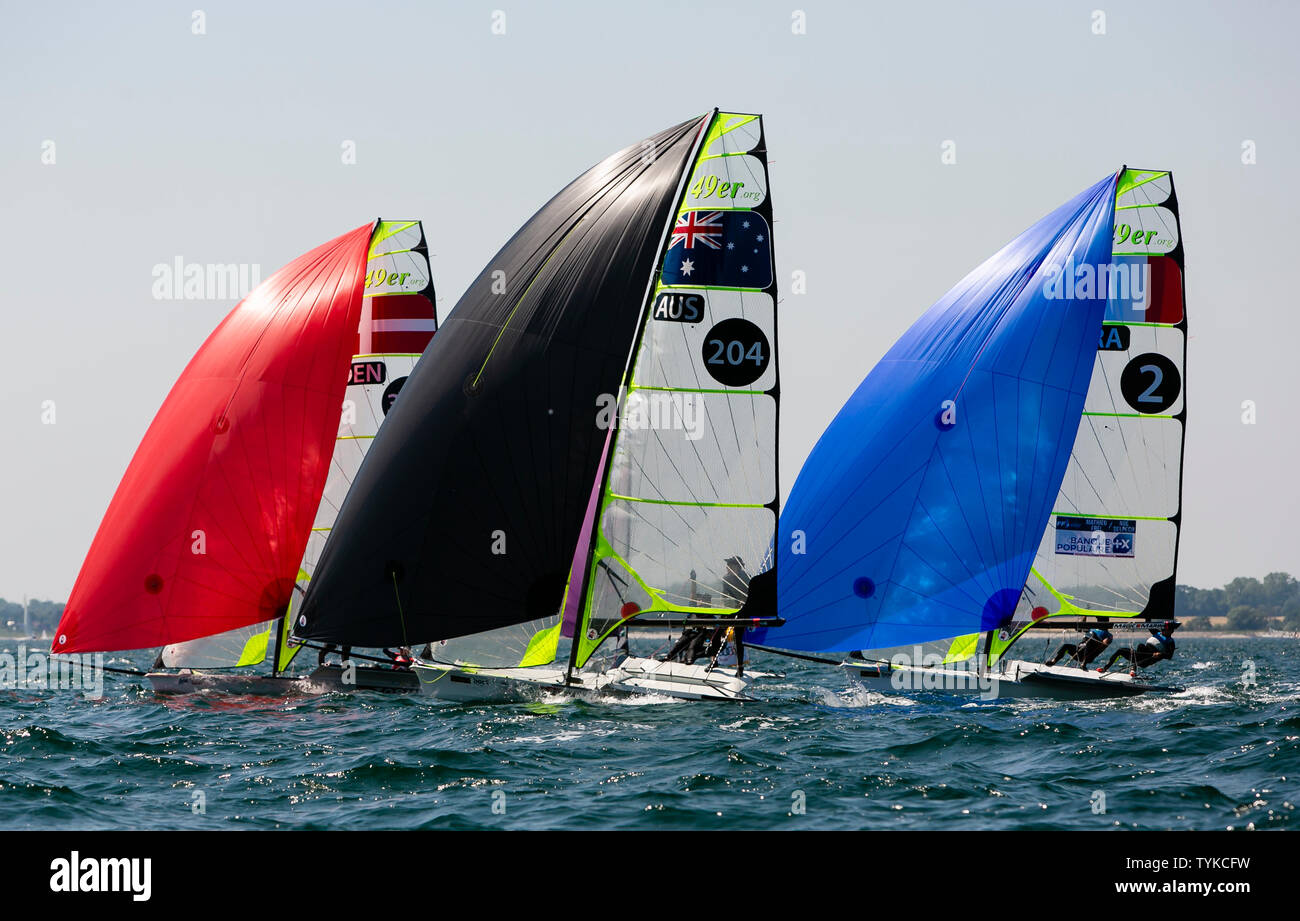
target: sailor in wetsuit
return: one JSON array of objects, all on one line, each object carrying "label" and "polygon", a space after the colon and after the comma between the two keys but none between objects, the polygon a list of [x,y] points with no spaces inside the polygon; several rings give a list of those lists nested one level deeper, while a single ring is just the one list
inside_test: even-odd
[{"label": "sailor in wetsuit", "polygon": [[1128,659],[1135,668],[1146,668],[1158,661],[1172,659],[1176,646],[1171,634],[1180,625],[1176,622],[1167,620],[1161,628],[1152,628],[1150,637],[1141,645],[1132,650],[1125,648],[1120,648],[1115,651],[1105,666],[1097,669],[1098,672],[1105,672],[1121,657]]},{"label": "sailor in wetsuit", "polygon": [[[700,658],[713,654],[716,650],[714,638],[722,628],[700,627],[687,627],[683,631],[679,639],[664,657],[664,661],[690,664]],[[701,620],[711,615],[697,615]]]},{"label": "sailor in wetsuit", "polygon": [[1111,644],[1113,637],[1102,621],[1101,625],[1088,631],[1081,642],[1077,644],[1065,643],[1046,661],[1045,665],[1054,666],[1064,656],[1068,655],[1071,659],[1076,660],[1080,668],[1085,668],[1104,651]]}]

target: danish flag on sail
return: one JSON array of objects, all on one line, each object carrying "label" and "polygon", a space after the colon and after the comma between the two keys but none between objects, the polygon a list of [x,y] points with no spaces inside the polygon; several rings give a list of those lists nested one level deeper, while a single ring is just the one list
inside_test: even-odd
[{"label": "danish flag on sail", "polygon": [[131,461],[93,541],[53,639],[52,652],[64,653],[148,648],[209,636],[271,619],[287,608],[328,472],[360,321],[373,223],[366,224],[306,254],[271,276],[235,307],[200,348],[169,393]]},{"label": "danish flag on sail", "polygon": [[380,354],[407,353],[419,354],[423,352],[436,330],[433,300],[421,294],[400,294],[370,298],[371,310],[371,347],[360,351]]},{"label": "danish flag on sail", "polygon": [[381,221],[372,239],[367,269],[360,330],[359,354],[419,354],[424,351],[437,328],[434,304],[434,292],[426,244],[421,223],[417,221]]}]

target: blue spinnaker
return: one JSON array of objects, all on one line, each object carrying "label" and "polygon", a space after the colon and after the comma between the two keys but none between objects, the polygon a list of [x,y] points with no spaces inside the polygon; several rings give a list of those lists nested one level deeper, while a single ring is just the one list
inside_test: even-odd
[{"label": "blue spinnaker", "polygon": [[994,629],[1010,621],[1066,471],[1088,388],[1107,299],[1096,270],[1111,261],[1116,176],[1108,177],[1048,215],[968,275],[908,330],[870,373],[818,441],[794,484],[779,526],[778,606],[785,626],[751,632],[751,642],[795,650],[837,652],[904,646]]}]

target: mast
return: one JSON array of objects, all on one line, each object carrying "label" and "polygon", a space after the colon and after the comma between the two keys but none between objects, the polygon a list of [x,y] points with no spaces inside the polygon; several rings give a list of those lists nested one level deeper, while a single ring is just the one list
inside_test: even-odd
[{"label": "mast", "polygon": [[285,615],[281,615],[274,624],[273,630],[274,640],[271,655],[271,661],[272,677],[278,677],[280,670],[279,666],[282,648],[282,643],[284,635]]},{"label": "mast", "polygon": [[[622,418],[608,440],[603,467],[589,503],[585,534],[570,572],[564,631],[573,638],[567,674],[582,666],[610,635],[635,621],[655,624],[665,615],[688,614],[693,623],[725,624],[712,618],[771,611],[766,590],[776,579],[771,568],[755,577],[774,541],[779,499],[776,463],[779,382],[776,355],[776,293],[765,141],[761,116],[713,111],[704,121],[676,194],[672,225],[665,228],[620,387]],[[705,603],[700,582],[716,587]],[[697,567],[705,570],[705,580],[693,575]]]},{"label": "mast", "polygon": [[[593,500],[607,488],[610,472],[609,457],[613,450],[617,429],[626,399],[635,361],[645,330],[646,316],[672,227],[676,221],[690,173],[690,166],[697,158],[706,130],[718,111],[716,106],[700,124],[678,181],[672,207],[667,216],[653,270],[648,278],[637,319],[636,332],[630,345],[619,385],[618,395],[611,424],[614,430],[607,442],[593,489]],[[588,576],[595,546],[588,541],[586,553],[581,555],[581,567],[576,557],[566,592],[573,590],[572,573],[582,574],[577,611],[582,610],[586,603],[590,580]],[[579,630],[575,629],[571,638],[569,657],[566,665],[565,684],[570,684],[579,652]],[[598,525],[596,521],[584,523],[584,530]]]},{"label": "mast", "polygon": [[1115,223],[1106,292],[1107,306],[1095,352],[1092,377],[1067,470],[1006,640],[994,640],[992,662],[1003,655],[1029,628],[1046,626],[1051,618],[1078,620],[1089,617],[1160,621],[1174,618],[1174,589],[1181,532],[1182,484],[1186,423],[1186,350],[1187,328],[1183,248],[1176,192],[1169,171],[1122,168],[1117,174]]}]

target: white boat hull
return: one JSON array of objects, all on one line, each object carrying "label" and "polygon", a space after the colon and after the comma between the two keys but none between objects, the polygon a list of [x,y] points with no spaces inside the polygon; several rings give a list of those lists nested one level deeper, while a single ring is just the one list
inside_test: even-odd
[{"label": "white boat hull", "polygon": [[1069,700],[1126,697],[1144,694],[1177,692],[1178,688],[1150,684],[1137,680],[1127,672],[1100,673],[1075,667],[1053,666],[1010,659],[995,669],[981,674],[969,669],[940,666],[893,666],[862,662],[845,662],[841,666],[853,679],[869,689],[889,693],[939,692],[988,700],[1031,698]]},{"label": "white boat hull", "polygon": [[538,699],[546,694],[559,692],[584,696],[617,695],[656,695],[695,700],[750,700],[745,692],[751,680],[762,673],[736,678],[733,668],[712,668],[698,664],[688,665],[634,657],[629,657],[604,672],[580,671],[566,684],[565,668],[553,666],[501,669],[466,667],[418,662],[413,669],[419,681],[421,694],[444,700],[462,702],[514,702]]},{"label": "white boat hull", "polygon": [[629,656],[606,674],[609,689],[619,693],[660,695],[695,700],[752,700],[746,693],[750,683],[758,674],[736,677],[734,666],[716,666],[711,669],[705,665],[663,661]]}]

